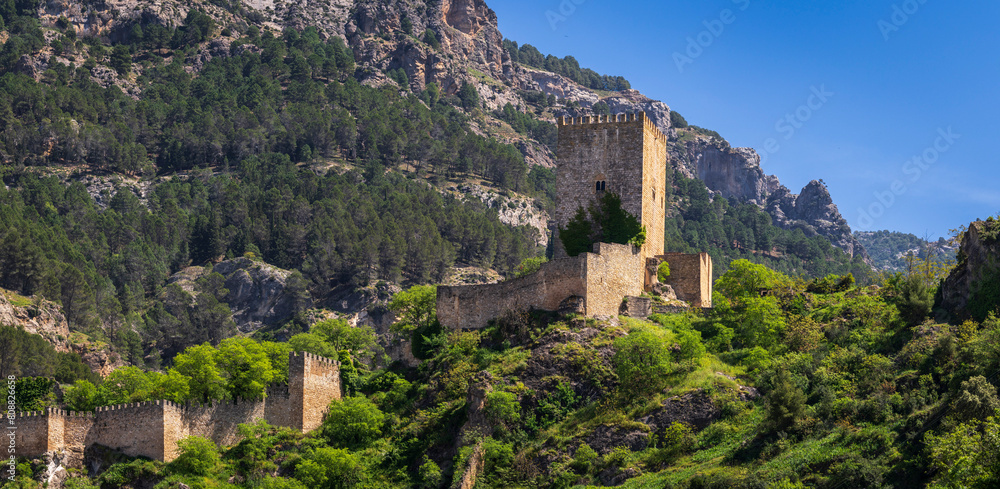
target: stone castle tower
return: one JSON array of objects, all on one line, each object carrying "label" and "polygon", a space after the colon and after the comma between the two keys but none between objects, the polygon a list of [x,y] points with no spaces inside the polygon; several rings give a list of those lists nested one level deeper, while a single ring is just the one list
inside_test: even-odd
[{"label": "stone castle tower", "polygon": [[[565,227],[580,207],[586,209],[605,192],[614,193],[621,197],[624,210],[637,217],[648,233],[646,241],[640,252],[644,260],[664,253],[665,193],[667,156],[666,137],[643,113],[575,118],[562,118],[558,119],[557,206],[555,212],[555,221],[560,228]],[[556,257],[566,256],[562,246],[559,242],[556,247]]]},{"label": "stone castle tower", "polygon": [[558,202],[553,221],[563,229],[581,207],[585,209],[607,192],[621,197],[623,209],[636,217],[646,229],[647,239],[640,249],[628,244],[595,243],[591,251],[570,258],[557,238],[554,259],[542,265],[536,273],[494,284],[437,287],[436,311],[440,323],[450,329],[477,329],[508,312],[535,309],[580,314],[591,317],[614,316],[623,313],[641,315],[643,308],[629,306],[623,312],[623,304],[645,301],[645,309],[651,308],[650,299],[639,297],[645,292],[651,292],[656,280],[656,268],[661,261],[669,262],[672,273],[666,284],[674,289],[678,298],[696,307],[711,307],[711,258],[705,253],[694,255],[664,254],[665,200],[667,154],[666,137],[643,113],[623,115],[559,119],[557,182]]}]

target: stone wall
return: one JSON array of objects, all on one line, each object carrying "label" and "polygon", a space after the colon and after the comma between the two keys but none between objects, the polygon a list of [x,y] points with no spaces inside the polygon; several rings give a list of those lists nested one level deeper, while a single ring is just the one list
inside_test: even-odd
[{"label": "stone wall", "polygon": [[632,245],[597,243],[593,254],[587,254],[586,278],[587,282],[586,298],[586,315],[591,316],[618,316],[625,296],[637,296],[642,294],[645,272],[644,259]]},{"label": "stone wall", "polygon": [[119,450],[128,456],[143,456],[170,462],[178,455],[177,442],[189,436],[202,436],[222,446],[234,445],[240,441],[238,425],[264,419],[273,425],[309,431],[319,427],[331,401],[341,398],[339,368],[338,362],[307,353],[292,353],[289,358],[289,372],[290,384],[271,386],[265,399],[220,401],[180,404],[169,401],[155,401],[102,407],[91,413],[75,413],[52,409],[42,412],[18,413],[15,419],[17,456],[37,457],[48,451],[63,450],[69,451],[71,464],[81,465],[86,447],[96,444]]},{"label": "stone wall", "polygon": [[692,307],[712,308],[712,259],[707,253],[693,254],[668,253],[657,257],[669,263],[670,275],[665,284],[672,286],[679,300],[691,303]]},{"label": "stone wall", "polygon": [[453,329],[481,329],[491,320],[501,316],[508,311],[538,309],[556,312],[567,298],[583,297],[585,313],[589,316],[613,316],[618,314],[624,296],[642,294],[644,269],[641,255],[630,245],[596,243],[593,253],[584,253],[578,256],[556,259],[542,265],[539,271],[528,276],[495,284],[451,287],[439,286],[437,290],[437,316],[443,326]]},{"label": "stone wall", "polygon": [[493,284],[462,286],[438,286],[437,291],[437,316],[443,326],[453,329],[478,329],[486,326],[489,320],[502,316],[507,311],[538,309],[547,310],[557,310],[561,301],[571,296],[585,297],[586,293],[586,253],[575,257],[560,258],[543,264],[539,271],[527,276]]},{"label": "stone wall", "polygon": [[134,403],[99,408],[95,414],[93,427],[86,441],[86,445],[98,444],[118,450],[129,456],[141,456],[164,460],[165,444],[164,401]]},{"label": "stone wall", "polygon": [[49,413],[46,411],[37,411],[35,412],[29,412],[19,413],[15,421],[15,437],[16,453],[18,456],[42,453],[49,450]]}]

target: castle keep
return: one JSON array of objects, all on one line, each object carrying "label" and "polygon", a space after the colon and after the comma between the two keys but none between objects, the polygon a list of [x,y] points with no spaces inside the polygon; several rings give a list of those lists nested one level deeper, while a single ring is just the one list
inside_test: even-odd
[{"label": "castle keep", "polygon": [[607,191],[620,196],[623,209],[637,217],[648,233],[641,249],[630,245],[596,243],[592,252],[569,258],[558,238],[555,243],[555,258],[534,274],[496,284],[452,287],[438,286],[436,315],[443,326],[454,329],[478,329],[508,311],[536,309],[552,311],[572,311],[591,316],[613,316],[620,313],[624,298],[650,291],[656,280],[656,265],[667,260],[672,271],[668,284],[674,288],[679,298],[697,307],[711,307],[712,263],[707,253],[692,255],[664,254],[665,195],[667,158],[666,137],[643,113],[560,119],[558,125],[557,205],[553,221],[563,229],[580,208],[586,209]]},{"label": "castle keep", "polygon": [[178,456],[178,441],[190,436],[202,436],[221,446],[234,445],[240,441],[237,425],[263,419],[272,425],[292,428],[306,432],[319,427],[330,401],[341,398],[339,362],[307,353],[292,353],[289,358],[289,384],[270,386],[266,399],[260,400],[213,401],[207,404],[194,403],[180,404],[168,401],[153,401],[98,408],[95,412],[78,413],[52,409],[42,412],[18,413],[15,422],[17,427],[15,440],[18,456],[37,457],[52,451],[67,451],[75,464],[82,463],[85,449],[96,444],[119,450],[128,456],[143,456],[168,462]]},{"label": "castle keep", "polygon": [[[666,137],[643,113],[577,118],[561,118],[558,122],[557,204],[554,216],[557,226],[563,229],[581,207],[585,210],[605,193],[616,193],[621,199],[623,209],[637,218],[647,231],[647,239],[640,252],[643,260],[662,254],[664,250],[665,197],[666,169],[667,162]],[[560,242],[555,257],[566,256]]]}]

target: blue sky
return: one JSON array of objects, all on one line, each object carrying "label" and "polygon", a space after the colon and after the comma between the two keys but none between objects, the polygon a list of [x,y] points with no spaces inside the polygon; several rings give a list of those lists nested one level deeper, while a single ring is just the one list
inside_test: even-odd
[{"label": "blue sky", "polygon": [[1000,212],[1000,153],[995,146],[1000,140],[1000,33],[1000,1],[945,2],[941,0],[881,0],[822,2],[742,0],[612,2],[597,0],[486,0],[498,15],[501,32],[509,39],[537,46],[544,54],[571,55],[597,72],[625,76],[635,88],[681,112],[690,123],[718,131],[734,145],[752,147],[762,154],[764,172],[775,175],[795,193],[812,179],[823,179],[854,230],[891,229],[937,239],[960,225]]}]

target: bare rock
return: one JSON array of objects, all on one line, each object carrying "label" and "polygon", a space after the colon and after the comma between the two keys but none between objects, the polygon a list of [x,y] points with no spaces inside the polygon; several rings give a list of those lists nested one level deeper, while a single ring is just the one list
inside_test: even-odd
[{"label": "bare rock", "polygon": [[[0,290],[0,326],[22,327],[26,332],[39,335],[51,344],[58,352],[71,352],[71,346],[69,342],[70,330],[66,319],[58,305],[46,300],[36,300],[21,297],[11,292]],[[10,298],[15,298],[19,301],[30,300],[29,304],[14,304]]]},{"label": "bare rock", "polygon": [[[941,286],[942,305],[954,318],[963,319],[970,316],[970,300],[974,292],[978,290],[983,280],[989,275],[997,275],[997,264],[1000,257],[1000,244],[996,237],[1000,222],[992,220],[986,221],[977,221],[970,224],[961,241],[958,263]],[[1000,302],[1000,298],[993,297],[994,304]]]},{"label": "bare rock", "polygon": [[678,300],[676,293],[673,288],[669,285],[661,283],[657,283],[653,285],[653,294],[657,295],[665,300],[669,301],[673,301]]},{"label": "bare rock", "polygon": [[823,182],[813,180],[797,195],[791,194],[787,188],[782,186],[769,196],[765,208],[772,217],[775,224],[785,229],[801,229],[807,237],[820,235],[830,240],[830,242],[852,257],[859,254],[868,261],[870,260],[863,246],[853,235],[849,225],[840,213]]}]

